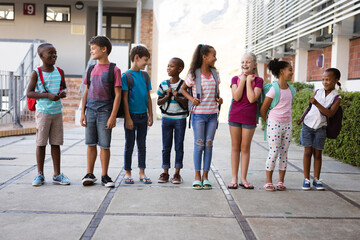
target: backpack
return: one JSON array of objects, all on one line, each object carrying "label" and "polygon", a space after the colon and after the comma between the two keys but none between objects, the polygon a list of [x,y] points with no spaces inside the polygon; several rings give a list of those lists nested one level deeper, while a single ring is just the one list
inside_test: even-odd
[{"label": "backpack", "polygon": [[[167,104],[165,108],[164,107],[165,104],[161,105],[160,108],[160,109],[162,113],[163,114],[174,115],[172,114],[167,112],[168,109],[170,105],[170,103],[172,99],[172,93],[170,93],[170,96],[168,100]],[[180,79],[180,83],[178,85],[176,89],[176,90],[178,93],[180,89],[184,83],[184,80]],[[178,103],[181,108],[185,110],[186,110],[187,116],[188,114],[188,108],[187,106],[183,106],[179,103]],[[170,84],[170,80],[166,80],[166,81],[168,88],[171,88]],[[182,96],[182,95],[180,92],[179,94]]]},{"label": "backpack", "polygon": [[[35,111],[36,109],[36,103],[37,99],[33,98],[27,98],[27,103],[29,111]],[[59,73],[61,76],[60,91],[62,91],[65,83],[64,77],[60,68],[59,67],[55,67],[57,68]],[[45,91],[43,92],[47,93],[48,91],[46,90],[43,76],[42,71],[40,67],[38,67],[39,77],[43,86]]]},{"label": "backpack", "polygon": [[[132,91],[133,85],[134,85],[134,81],[130,71],[128,70],[123,74],[125,74],[127,78],[128,88],[128,99],[130,99]],[[122,100],[120,106],[118,113],[118,115],[120,118],[124,118],[125,116],[124,108],[124,104]],[[146,84],[147,88],[148,88],[150,79],[149,74],[145,71],[141,71],[144,77]]]},{"label": "backpack", "polygon": [[[200,101],[201,99],[202,94],[201,91],[201,72],[200,68],[199,68],[195,70],[195,77],[196,89],[200,89],[200,91],[196,92],[196,99],[197,97]],[[215,68],[210,68],[211,72],[216,84],[215,93],[215,98],[219,98],[219,81],[216,70]],[[191,101],[188,101],[188,106],[189,116],[189,128],[191,128],[191,114],[193,110],[194,110],[196,106],[193,105]],[[193,95],[192,87],[187,89],[188,92],[192,97]],[[221,108],[221,105],[219,105],[219,112]]]},{"label": "backpack", "polygon": [[[270,105],[266,115],[268,115],[269,111],[275,107],[278,103],[280,99],[280,88],[278,82],[279,81],[274,81],[271,83],[265,84],[262,91],[257,103],[257,120],[260,116],[260,110],[263,102],[264,102],[266,94],[268,93],[272,86],[273,87],[274,87],[275,94],[273,99]],[[291,84],[287,83],[290,89],[292,96],[293,99],[296,93],[296,92],[294,88]],[[267,132],[267,125],[265,122],[264,139],[265,140],[266,140]]]}]

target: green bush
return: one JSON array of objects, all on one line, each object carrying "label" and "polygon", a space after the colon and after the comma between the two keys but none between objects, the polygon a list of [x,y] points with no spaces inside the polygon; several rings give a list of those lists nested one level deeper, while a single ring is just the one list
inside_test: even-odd
[{"label": "green bush", "polygon": [[[343,115],[342,128],[339,136],[335,139],[326,139],[324,153],[343,162],[351,164],[355,166],[360,166],[360,127],[359,123],[360,115],[360,92],[339,92],[342,98],[341,105],[344,113]],[[299,90],[296,95],[293,101],[292,108],[293,130],[293,137],[296,143],[299,143],[300,139],[300,134],[301,126],[296,125],[296,120],[300,118],[302,114],[309,104],[309,98],[312,96],[313,92],[310,87],[303,86],[297,83],[293,83],[295,88],[295,84],[299,86]]]}]

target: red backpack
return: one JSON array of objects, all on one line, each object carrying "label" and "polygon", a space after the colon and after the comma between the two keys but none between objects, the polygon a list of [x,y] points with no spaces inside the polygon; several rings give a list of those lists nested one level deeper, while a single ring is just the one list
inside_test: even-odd
[{"label": "red backpack", "polygon": [[[35,111],[36,109],[36,103],[37,99],[33,98],[27,98],[27,102],[28,108],[30,111]],[[38,67],[39,76],[42,84],[45,90],[44,92],[47,93],[48,91],[46,90],[44,81],[42,71],[40,67]],[[64,77],[60,68],[58,67],[56,67],[58,70],[61,76],[60,92],[62,90],[63,90]]]}]

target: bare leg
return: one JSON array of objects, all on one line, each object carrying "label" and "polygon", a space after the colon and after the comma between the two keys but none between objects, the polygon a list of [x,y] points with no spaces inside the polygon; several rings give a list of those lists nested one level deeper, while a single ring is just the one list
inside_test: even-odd
[{"label": "bare leg", "polygon": [[304,174],[304,178],[309,179],[310,179],[310,175],[311,159],[313,151],[313,148],[311,147],[305,147],[304,149],[303,162]]},{"label": "bare leg", "polygon": [[51,153],[53,161],[54,175],[54,176],[58,176],[61,173],[60,168],[60,160],[61,156],[60,147],[59,145],[51,145]]},{"label": "bare leg", "polygon": [[37,165],[38,173],[40,173],[40,171],[43,175],[44,173],[44,166],[45,156],[46,146],[37,146],[36,151],[36,155]]},{"label": "bare leg", "polygon": [[241,182],[243,183],[247,182],[247,176],[250,158],[250,153],[251,141],[253,137],[255,130],[256,129],[250,129],[242,128],[242,132],[241,149]]},{"label": "bare leg", "polygon": [[94,169],[95,162],[97,157],[97,146],[95,145],[93,146],[87,146],[87,173],[93,173]]},{"label": "bare leg", "polygon": [[316,149],[314,149],[314,178],[319,179],[320,179],[320,175],[322,163],[322,150]]},{"label": "bare leg", "polygon": [[270,171],[266,170],[266,183],[272,183],[272,181],[273,171]]},{"label": "bare leg", "polygon": [[232,179],[231,183],[238,183],[238,175],[240,159],[241,147],[242,129],[241,127],[237,127],[229,126],[230,130],[231,140],[231,163],[232,175]]},{"label": "bare leg", "polygon": [[108,171],[109,164],[110,158],[110,149],[108,149],[100,148],[100,159],[102,167],[102,176],[103,176],[107,175]]},{"label": "bare leg", "polygon": [[286,171],[284,170],[279,170],[279,182],[284,182],[285,175]]}]

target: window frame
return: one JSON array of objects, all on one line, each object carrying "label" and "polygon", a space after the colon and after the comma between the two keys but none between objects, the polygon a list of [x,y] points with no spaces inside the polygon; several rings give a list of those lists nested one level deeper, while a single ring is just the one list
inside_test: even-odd
[{"label": "window frame", "polygon": [[[71,23],[72,16],[71,11],[71,5],[67,5],[51,4],[44,4],[44,22],[47,23]],[[54,7],[69,8],[69,12],[70,18],[69,16],[69,21],[51,21],[47,20],[47,8],[49,7]]]},{"label": "window frame", "polygon": [[15,21],[15,3],[0,3],[0,5],[5,6],[9,5],[13,6],[13,12],[14,18],[12,19],[0,19],[0,21]]}]

